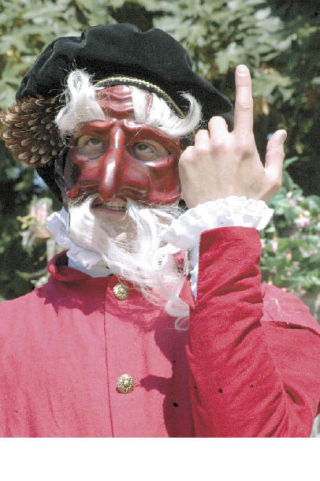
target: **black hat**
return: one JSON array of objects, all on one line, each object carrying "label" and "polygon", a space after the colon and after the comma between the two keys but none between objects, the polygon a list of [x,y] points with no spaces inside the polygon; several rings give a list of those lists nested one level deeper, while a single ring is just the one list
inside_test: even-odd
[{"label": "black hat", "polygon": [[[128,24],[89,27],[78,37],[61,37],[50,44],[40,55],[33,66],[23,78],[16,95],[17,103],[9,110],[6,120],[9,128],[5,134],[5,140],[7,145],[19,159],[37,168],[48,184],[53,176],[52,161],[62,148],[54,121],[57,110],[61,107],[61,94],[65,87],[68,74],[75,69],[85,69],[93,78],[94,83],[103,80],[115,77],[114,83],[121,83],[120,78],[124,78],[123,83],[136,85],[157,93],[183,113],[188,105],[180,92],[189,92],[201,103],[204,121],[208,121],[214,115],[222,115],[229,121],[232,116],[232,104],[213,85],[193,72],[191,58],[178,41],[160,29],[153,29],[142,32],[135,26]],[[32,140],[25,135],[26,130],[32,131]]]}]

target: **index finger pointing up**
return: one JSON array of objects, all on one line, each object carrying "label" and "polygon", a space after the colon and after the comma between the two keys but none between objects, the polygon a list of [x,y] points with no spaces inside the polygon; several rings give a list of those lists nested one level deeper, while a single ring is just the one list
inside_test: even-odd
[{"label": "index finger pointing up", "polygon": [[236,69],[235,78],[236,90],[236,94],[234,118],[234,131],[245,135],[252,133],[253,127],[253,102],[252,95],[251,78],[249,70],[245,65],[238,65]]}]

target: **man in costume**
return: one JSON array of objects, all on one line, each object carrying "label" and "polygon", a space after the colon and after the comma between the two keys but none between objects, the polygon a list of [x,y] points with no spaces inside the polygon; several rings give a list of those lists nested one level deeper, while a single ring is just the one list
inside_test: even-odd
[{"label": "man in costume", "polygon": [[[280,186],[285,131],[277,131],[268,142],[264,166],[259,157],[252,132],[252,101],[250,73],[244,65],[237,68],[234,128],[231,104],[220,92],[193,72],[190,59],[179,43],[159,29],[142,32],[130,25],[90,27],[79,37],[59,38],[44,51],[22,81],[15,104],[6,115],[6,143],[17,158],[35,167],[65,206],[49,220],[49,228],[65,251],[49,264],[49,283],[18,299],[1,303],[0,331],[1,349],[0,431],[2,436],[147,436],[213,436],[217,437],[246,436],[309,436],[320,398],[320,329],[304,305],[293,296],[271,286],[261,285],[258,265],[261,247],[259,233],[273,214],[265,203]],[[188,208],[181,210],[178,204],[181,197]]]}]

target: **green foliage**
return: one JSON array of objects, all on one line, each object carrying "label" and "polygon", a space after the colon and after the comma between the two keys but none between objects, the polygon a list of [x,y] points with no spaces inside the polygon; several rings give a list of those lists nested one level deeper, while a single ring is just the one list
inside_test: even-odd
[{"label": "green foliage", "polygon": [[27,269],[37,270],[40,256],[35,250],[30,257],[26,255],[21,245],[20,225],[16,219],[16,215],[22,215],[25,211],[33,195],[33,172],[20,166],[16,166],[14,161],[6,155],[4,155],[4,148],[2,143],[0,149],[1,162],[0,167],[0,190],[1,194],[0,213],[0,291],[0,299],[4,299],[14,297],[22,294],[30,290],[31,284],[15,274],[16,266],[22,269],[29,270]]},{"label": "green foliage", "polygon": [[[39,53],[44,47],[58,36],[67,35],[78,35],[80,31],[90,25],[115,22],[109,14],[105,3],[112,4],[103,0],[23,0],[19,1],[3,0],[0,9],[0,36],[1,40],[0,53],[0,69],[2,73],[0,83],[0,106],[5,110],[13,101],[22,76],[34,62]],[[123,5],[123,1],[117,3]]]},{"label": "green foliage", "polygon": [[[243,0],[134,0],[127,2],[123,0],[3,0],[0,4],[0,114],[11,105],[22,77],[34,62],[40,51],[55,38],[62,35],[76,35],[89,25],[123,22],[133,23],[145,30],[155,25],[169,32],[187,48],[194,60],[197,71],[205,76],[232,99],[234,98],[234,66],[239,63],[246,63],[252,71],[255,101],[255,129],[258,147],[263,157],[267,136],[277,128],[287,128],[287,157],[299,159],[287,168],[294,180],[286,172],[285,185],[273,201],[275,209],[275,222],[265,233],[266,247],[262,261],[263,275],[267,280],[299,290],[313,290],[318,285],[319,273],[316,269],[320,259],[313,252],[319,250],[318,237],[319,197],[305,194],[319,194],[320,110],[314,106],[319,103],[320,81],[320,51],[318,47],[320,16],[313,3],[294,0],[279,1]],[[30,204],[35,195],[42,197],[51,196],[43,184],[34,176],[32,171],[15,162],[0,141],[0,194],[1,198],[0,209],[0,298],[12,298],[33,288],[32,279],[45,268],[47,245],[35,244],[32,248],[22,245],[21,226],[16,217],[28,216]],[[305,217],[311,221],[309,225],[298,227],[296,220]],[[279,248],[274,253],[275,240]],[[54,208],[59,207],[55,201]]]},{"label": "green foliage", "polygon": [[[261,272],[265,281],[288,289],[301,295],[308,291],[314,291],[319,290],[320,284],[320,197],[315,195],[305,197],[300,187],[296,184],[285,170],[284,175],[283,186],[270,202],[270,206],[275,210],[273,220],[262,233],[263,252],[261,262]],[[298,159],[294,158],[287,161],[286,167]]]}]

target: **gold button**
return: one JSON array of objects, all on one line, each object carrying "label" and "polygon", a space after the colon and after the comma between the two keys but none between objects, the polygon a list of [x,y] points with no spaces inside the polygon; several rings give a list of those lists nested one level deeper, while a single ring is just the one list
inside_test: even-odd
[{"label": "gold button", "polygon": [[129,288],[125,285],[121,283],[116,283],[113,288],[113,292],[115,296],[118,300],[124,300],[128,298],[129,296]]},{"label": "gold button", "polygon": [[134,387],[135,387],[133,378],[129,375],[128,374],[124,374],[120,376],[117,381],[117,389],[122,393],[128,393],[132,391],[133,391]]}]

